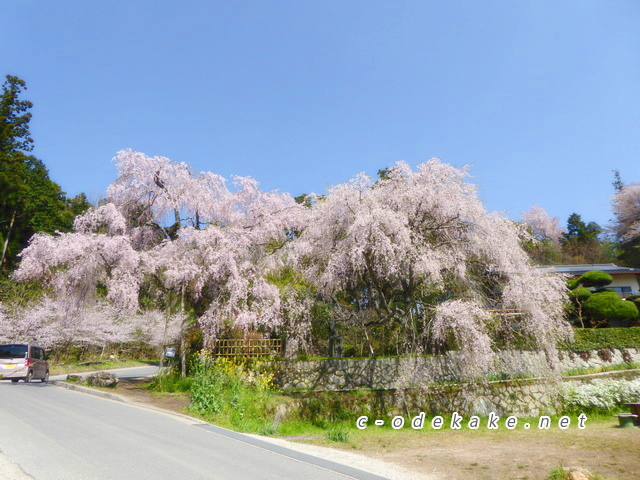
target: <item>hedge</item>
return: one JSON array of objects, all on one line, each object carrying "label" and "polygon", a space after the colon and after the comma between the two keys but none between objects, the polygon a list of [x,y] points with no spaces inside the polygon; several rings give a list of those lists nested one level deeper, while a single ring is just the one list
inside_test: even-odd
[{"label": "hedge", "polygon": [[592,294],[584,304],[584,311],[587,317],[597,320],[625,320],[630,321],[638,317],[638,310],[636,306],[633,302],[623,300],[617,293],[610,291],[605,291]]},{"label": "hedge", "polygon": [[574,333],[575,343],[559,345],[562,349],[580,352],[592,350],[597,350],[605,348],[614,348],[618,349],[631,347],[640,348],[640,327],[633,327],[629,328],[598,328],[592,329],[588,328],[582,329],[574,328]]},{"label": "hedge", "polygon": [[602,271],[596,270],[586,272],[579,277],[578,282],[580,284],[584,287],[602,287],[611,283],[612,283],[613,279],[608,273]]}]

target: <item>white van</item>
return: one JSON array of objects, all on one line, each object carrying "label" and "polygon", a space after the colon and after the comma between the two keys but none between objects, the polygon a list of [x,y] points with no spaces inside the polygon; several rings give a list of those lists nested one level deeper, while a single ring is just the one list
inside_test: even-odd
[{"label": "white van", "polygon": [[10,380],[15,383],[22,379],[25,382],[30,382],[35,379],[39,379],[43,383],[48,381],[49,377],[49,368],[44,349],[36,345],[24,344],[6,344],[0,346],[0,379]]}]

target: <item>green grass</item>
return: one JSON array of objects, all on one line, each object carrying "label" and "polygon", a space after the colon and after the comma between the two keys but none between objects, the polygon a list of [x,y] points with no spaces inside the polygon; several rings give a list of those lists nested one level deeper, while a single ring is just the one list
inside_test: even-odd
[{"label": "green grass", "polygon": [[[560,466],[549,473],[545,480],[569,480],[571,477],[572,470],[566,470],[564,467]],[[599,475],[595,475],[591,474],[587,476],[589,480],[602,480],[602,477]]]},{"label": "green grass", "polygon": [[165,393],[184,393],[190,391],[192,384],[192,377],[182,377],[178,372],[169,372],[171,373],[157,375],[145,388],[151,391]]},{"label": "green grass", "polygon": [[573,369],[568,371],[563,374],[566,376],[571,376],[584,375],[614,371],[620,371],[636,369],[640,369],[640,364],[631,362],[632,363],[627,363],[608,365],[602,367],[596,368],[587,368]]},{"label": "green grass", "polygon": [[347,443],[349,438],[349,429],[346,425],[342,424],[335,424],[330,426],[326,433],[326,437],[329,441],[334,442],[343,443]]},{"label": "green grass", "polygon": [[566,480],[569,478],[570,472],[564,469],[564,467],[558,467],[550,472],[546,480]]}]

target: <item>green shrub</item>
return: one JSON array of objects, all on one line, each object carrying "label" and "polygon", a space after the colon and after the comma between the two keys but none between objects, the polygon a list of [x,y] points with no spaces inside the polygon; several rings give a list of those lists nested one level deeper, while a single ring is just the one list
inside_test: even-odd
[{"label": "green shrub", "polygon": [[595,320],[632,320],[638,317],[638,309],[634,303],[621,299],[619,295],[614,292],[607,291],[593,294],[584,304],[584,310],[588,318]]},{"label": "green shrub", "polygon": [[605,272],[596,270],[586,272],[579,277],[578,283],[584,287],[602,287],[611,283],[613,279],[610,275]]},{"label": "green shrub", "polygon": [[182,392],[182,393],[190,391],[192,382],[191,377],[182,377],[180,373],[176,370],[173,370],[156,376],[146,388],[149,390],[160,392],[171,393]]},{"label": "green shrub", "polygon": [[561,348],[579,352],[609,348],[614,348],[618,349],[627,348],[640,348],[640,327],[633,327],[631,328],[605,328],[593,329],[589,328],[583,329],[574,329],[574,343],[566,344],[562,344]]},{"label": "green shrub", "polygon": [[622,304],[625,307],[621,307],[621,311],[623,312],[619,318],[628,320],[632,320],[637,319],[640,314],[638,307],[634,302],[627,301],[623,301]]},{"label": "green shrub", "polygon": [[569,298],[577,302],[584,303],[592,296],[592,292],[588,289],[584,287],[579,287],[569,291]]},{"label": "green shrub", "polygon": [[575,278],[577,279],[571,279],[567,281],[567,287],[571,290],[575,289],[576,288],[580,285],[579,280],[579,278]]}]

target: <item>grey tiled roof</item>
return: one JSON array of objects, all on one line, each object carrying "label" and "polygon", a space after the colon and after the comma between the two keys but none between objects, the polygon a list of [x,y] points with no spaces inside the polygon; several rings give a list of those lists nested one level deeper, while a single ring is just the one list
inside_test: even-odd
[{"label": "grey tiled roof", "polygon": [[573,275],[581,275],[587,271],[598,270],[603,271],[611,275],[630,274],[640,274],[640,269],[617,266],[617,265],[611,263],[607,264],[587,264],[565,265],[541,266],[538,268],[555,273],[561,273]]}]

